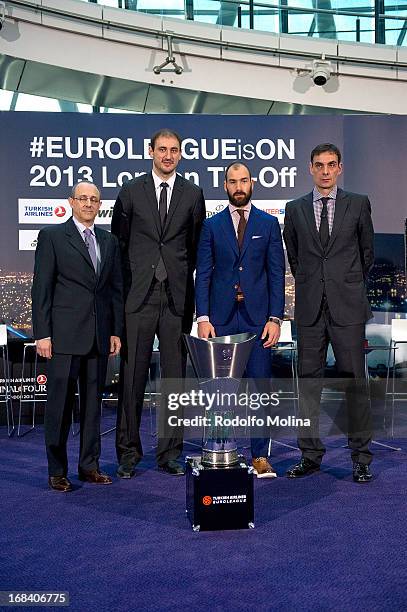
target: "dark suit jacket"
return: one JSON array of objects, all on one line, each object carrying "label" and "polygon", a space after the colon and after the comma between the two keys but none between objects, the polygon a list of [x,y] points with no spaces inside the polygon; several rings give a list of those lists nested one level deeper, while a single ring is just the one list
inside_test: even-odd
[{"label": "dark suit jacket", "polygon": [[334,223],[327,249],[323,251],[315,221],[312,193],[288,203],[286,207],[284,235],[290,267],[295,280],[295,319],[298,324],[308,326],[314,323],[318,315],[324,288],[330,312],[335,323],[339,325],[349,325],[365,323],[372,315],[366,295],[365,283],[369,272],[374,262],[374,232],[371,217],[371,206],[367,196],[351,193],[338,189],[335,207]]},{"label": "dark suit jacket", "polygon": [[198,252],[196,283],[197,316],[208,315],[213,325],[225,324],[228,320],[235,304],[236,286],[240,285],[245,297],[245,304],[250,317],[255,325],[264,325],[269,316],[284,317],[284,284],[285,264],[280,227],[276,218],[252,206],[240,251],[230,213],[229,206],[223,211],[206,220],[202,229]]},{"label": "dark suit jacket", "polygon": [[110,335],[121,336],[123,324],[123,306],[120,255],[117,239],[106,231],[95,227],[95,232],[100,249],[101,261],[99,275],[96,274],[86,246],[72,219],[65,223],[45,228],[40,231],[37,244],[32,292],[33,333],[35,339],[51,337],[54,353],[85,355],[91,351],[96,337],[98,350],[102,354],[108,354],[110,350]]},{"label": "dark suit jacket", "polygon": [[121,249],[125,292],[125,312],[130,313],[137,311],[142,305],[149,290],[161,254],[167,271],[169,287],[177,314],[189,316],[191,323],[194,309],[194,294],[193,273],[195,268],[197,244],[202,223],[205,217],[205,206],[202,190],[191,182],[177,175],[175,181],[165,226],[162,233],[157,200],[152,175],[148,173],[124,184],[115,203],[112,220],[112,232],[118,237]]}]

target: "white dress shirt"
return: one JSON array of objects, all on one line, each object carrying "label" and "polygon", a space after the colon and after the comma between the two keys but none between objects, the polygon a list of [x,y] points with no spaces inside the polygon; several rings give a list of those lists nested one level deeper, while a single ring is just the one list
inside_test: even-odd
[{"label": "white dress shirt", "polygon": [[100,265],[101,261],[100,248],[97,241],[95,231],[95,225],[93,224],[89,228],[81,223],[73,216],[72,218],[84,242],[85,242],[85,238],[84,231],[86,229],[90,229],[91,233],[91,238],[94,242],[98,265]]},{"label": "white dress shirt", "polygon": [[170,204],[174,185],[176,179],[176,175],[175,171],[172,176],[165,180],[160,177],[152,170],[152,175],[154,183],[158,209],[159,207],[159,202],[162,188],[161,185],[164,182],[168,184],[167,191],[167,213]]}]

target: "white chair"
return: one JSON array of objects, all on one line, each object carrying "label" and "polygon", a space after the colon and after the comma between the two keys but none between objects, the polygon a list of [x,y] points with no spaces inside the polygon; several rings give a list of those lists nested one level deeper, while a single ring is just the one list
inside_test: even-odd
[{"label": "white chair", "polygon": [[280,336],[279,340],[276,346],[272,347],[272,351],[279,352],[289,351],[290,353],[291,370],[292,380],[292,391],[282,392],[290,395],[290,398],[280,398],[283,399],[293,399],[295,408],[297,412],[297,405],[299,398],[298,369],[297,371],[297,347],[296,343],[293,339],[292,332],[292,322],[289,320],[284,320],[281,325]]},{"label": "white chair", "polygon": [[[22,360],[21,379],[19,401],[19,408],[17,434],[18,438],[24,436],[35,428],[35,424],[36,404],[40,402],[46,402],[47,398],[46,393],[41,392],[37,393],[36,387],[38,363],[38,355],[35,342],[24,343]],[[25,368],[29,355],[32,351],[34,358],[34,370],[33,375],[34,381],[34,391],[31,397],[24,397],[23,381],[25,377]],[[30,427],[22,432],[22,418],[23,404],[31,403],[33,407]],[[80,429],[75,430],[74,411],[72,411],[72,436],[75,436],[79,433]],[[79,384],[78,382],[76,396],[78,399],[78,406],[80,412],[80,395]]]},{"label": "white chair", "polygon": [[[37,373],[38,355],[36,351],[36,346],[35,342],[24,343],[23,350],[21,377],[20,390],[17,435],[19,438],[35,428],[35,422],[36,402],[46,402],[46,396],[44,397],[37,398],[36,387]],[[24,392],[23,383],[25,376],[25,369],[27,358],[30,352],[33,352],[34,356],[34,391],[32,397],[25,397]],[[22,427],[21,427],[23,404],[31,402],[33,406],[32,413],[32,418],[31,425],[26,431],[22,432]]]},{"label": "white chair", "polygon": [[2,385],[4,389],[4,393],[1,393],[0,403],[4,403],[6,406],[7,430],[9,438],[13,434],[15,427],[10,385],[10,370],[8,354],[7,333],[7,326],[3,323],[0,327],[0,345],[2,352],[3,373],[4,385]]},{"label": "white chair", "polygon": [[[292,331],[292,320],[283,320],[281,327],[279,340],[276,346],[270,348],[275,352],[289,352],[290,355],[292,386],[292,391],[283,391],[279,390],[279,400],[293,400],[295,415],[298,415],[299,388],[297,362],[297,345],[293,338]],[[271,450],[271,442],[284,446],[297,450],[298,447],[275,440],[270,439],[269,448],[269,455]],[[289,396],[287,397],[282,397],[282,394]]]},{"label": "white chair", "polygon": [[[400,345],[407,344],[407,319],[393,319],[391,325],[391,337],[389,347],[389,352],[387,370],[385,397],[385,412],[387,407],[387,399],[390,398],[392,403],[391,430],[391,436],[394,437],[394,424],[395,402],[398,401],[407,401],[407,392],[396,392],[395,384],[396,378],[396,365],[397,361],[396,357],[396,350],[400,348],[400,354],[398,351],[397,353],[400,363],[403,359],[400,355],[403,347]],[[392,379],[391,390],[389,390],[390,382],[390,370],[392,370]]]},{"label": "white chair", "polygon": [[[366,325],[365,332],[365,337],[367,342],[364,351],[365,371],[366,383],[369,405],[372,410],[371,383],[371,378],[369,370],[369,356],[374,355],[376,362],[387,364],[393,355],[394,356],[398,347],[393,345],[391,341],[391,325],[370,323]],[[390,445],[376,440],[372,440],[372,444],[392,450],[401,452],[401,448]],[[386,400],[383,417],[383,428],[386,432]]]},{"label": "white chair", "polygon": [[[159,342],[157,337],[155,337],[153,345],[153,350],[148,372],[148,380],[147,382],[148,390],[145,394],[145,400],[147,400],[149,404],[150,430],[150,434],[153,438],[157,435],[156,426],[154,422],[153,407],[157,412],[161,396],[161,391],[158,391],[157,386],[157,381],[159,380],[161,385],[161,368],[160,355]],[[153,360],[156,364],[155,379],[155,391],[153,391],[153,385],[152,372]],[[157,413],[156,411],[155,417],[157,417]]]},{"label": "white chair", "polygon": [[[118,380],[116,379],[116,375],[120,369],[120,356],[116,356],[114,357],[110,357],[109,360],[106,374],[105,387],[110,387],[114,384],[118,385]],[[118,396],[118,392],[113,392],[108,394],[104,393],[102,397],[101,406],[101,419],[104,415],[104,407],[110,404],[116,404],[116,408],[117,410]],[[102,437],[116,430],[116,425],[100,432]]]}]

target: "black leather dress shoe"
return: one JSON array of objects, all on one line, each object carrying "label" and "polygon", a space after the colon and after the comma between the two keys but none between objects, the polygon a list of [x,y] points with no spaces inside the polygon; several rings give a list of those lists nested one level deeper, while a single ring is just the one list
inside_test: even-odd
[{"label": "black leather dress shoe", "polygon": [[368,465],[360,463],[353,463],[353,479],[355,482],[362,483],[370,482],[373,477]]},{"label": "black leather dress shoe", "polygon": [[124,464],[120,464],[117,469],[116,473],[119,478],[125,479],[129,479],[135,476],[135,470],[134,466]]},{"label": "black leather dress shoe", "polygon": [[185,474],[185,470],[183,466],[175,460],[171,460],[166,463],[158,466],[159,470],[161,470],[173,475],[183,475]]},{"label": "black leather dress shoe", "polygon": [[72,484],[69,479],[64,476],[50,476],[48,480],[49,487],[54,490],[61,492],[71,492],[73,489]]},{"label": "black leather dress shoe", "polygon": [[79,479],[82,481],[89,482],[94,484],[98,484],[107,485],[112,484],[112,479],[106,474],[98,470],[93,470],[89,471],[79,470]]},{"label": "black leather dress shoe", "polygon": [[289,478],[299,478],[313,473],[320,470],[320,466],[309,459],[303,456],[300,461],[289,469],[285,475]]}]

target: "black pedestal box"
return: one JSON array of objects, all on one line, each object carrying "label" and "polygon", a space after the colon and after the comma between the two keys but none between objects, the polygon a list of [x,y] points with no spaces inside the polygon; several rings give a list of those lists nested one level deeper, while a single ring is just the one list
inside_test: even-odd
[{"label": "black pedestal box", "polygon": [[202,465],[200,457],[186,457],[186,512],[194,531],[242,529],[254,528],[253,481],[253,468],[248,466],[244,457],[239,455],[239,464],[225,468],[215,468]]}]

